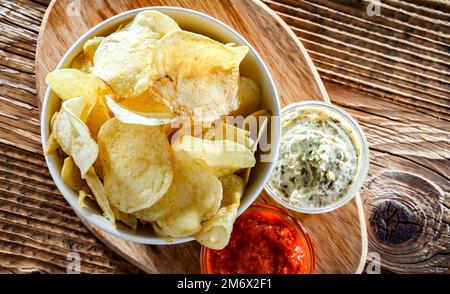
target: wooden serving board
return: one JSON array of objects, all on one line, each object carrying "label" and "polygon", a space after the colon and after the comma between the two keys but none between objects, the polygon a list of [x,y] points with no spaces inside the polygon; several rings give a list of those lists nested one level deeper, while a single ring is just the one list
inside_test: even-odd
[{"label": "wooden serving board", "polygon": [[[282,107],[290,103],[302,100],[329,100],[323,84],[306,51],[295,35],[278,16],[258,0],[210,0],[206,1],[190,0],[159,0],[131,1],[111,0],[107,1],[75,0],[53,0],[49,6],[42,23],[37,46],[36,65],[36,82],[39,104],[43,99],[46,88],[45,77],[48,72],[54,69],[65,52],[79,37],[96,24],[114,15],[129,10],[149,6],[175,6],[188,8],[208,14],[228,24],[246,38],[260,54],[273,76],[280,94]],[[297,213],[291,213],[300,220],[310,233],[315,251],[315,273],[349,273],[360,272],[364,264],[367,251],[367,240],[365,222],[361,201],[358,194],[354,200],[336,211],[320,215],[305,215]],[[196,241],[177,245],[155,246],[143,245],[125,241],[101,231],[88,223],[84,222],[91,232],[117,253],[147,273],[199,273],[200,246]],[[264,191],[256,201],[276,205]]]}]

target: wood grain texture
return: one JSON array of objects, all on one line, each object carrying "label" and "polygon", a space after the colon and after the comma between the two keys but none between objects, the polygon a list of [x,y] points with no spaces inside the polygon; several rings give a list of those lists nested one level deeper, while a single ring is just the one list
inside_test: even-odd
[{"label": "wood grain texture", "polygon": [[46,167],[40,142],[39,115],[37,104],[35,85],[34,64],[35,52],[40,24],[46,9],[46,5],[28,1],[0,1],[0,273],[65,273],[68,262],[67,253],[76,252],[82,257],[81,267],[85,273],[139,273],[139,269],[125,261],[91,234],[79,219],[55,187]]},{"label": "wood grain texture", "polygon": [[376,96],[446,120],[450,118],[450,1],[409,1],[387,0],[380,1],[380,15],[368,15],[367,10],[368,4],[376,2],[369,0],[334,0],[330,1],[310,0],[263,0],[267,5],[274,10],[289,24],[308,50],[323,79],[362,90]]},{"label": "wood grain texture", "polygon": [[371,159],[368,179],[362,191],[365,206],[369,237],[369,252],[375,252],[380,255],[382,268],[399,273],[450,273],[450,123],[388,102],[377,100],[332,84],[327,83],[326,88],[330,91],[333,102],[346,108],[362,125],[370,144]]},{"label": "wood grain texture", "polygon": [[[282,105],[301,100],[328,100],[328,96],[318,75],[305,50],[296,37],[278,17],[264,5],[257,1],[243,1],[239,0],[225,1],[213,0],[200,2],[191,0],[175,1],[159,1],[158,0],[133,2],[126,5],[121,1],[97,2],[90,2],[89,9],[82,9],[87,6],[88,1],[80,1],[80,17],[68,17],[66,13],[68,1],[52,2],[52,9],[48,10],[41,29],[36,58],[36,81],[38,88],[38,98],[42,100],[45,88],[45,77],[48,71],[53,69],[70,46],[87,30],[102,20],[118,13],[135,8],[156,5],[180,6],[204,12],[225,22],[242,34],[256,49],[268,66],[278,87]],[[309,230],[315,245],[316,261],[316,273],[353,273],[357,268],[361,255],[361,233],[357,208],[353,201],[336,212],[323,215],[307,217],[300,214],[294,214]],[[199,272],[199,245],[195,242],[173,246],[153,247],[126,242],[98,230],[86,224],[93,233],[112,249],[145,271],[152,273],[166,273]],[[258,201],[273,203],[267,196]],[[285,60],[283,52],[290,52],[290,58]],[[275,38],[279,41],[276,45],[271,41]],[[342,252],[338,257],[334,252]],[[65,36],[64,40],[59,36]]]},{"label": "wood grain texture", "polygon": [[[366,214],[369,227],[370,251],[381,253],[382,272],[418,273],[431,272],[449,272],[450,264],[449,232],[450,148],[449,136],[450,124],[445,119],[437,119],[435,112],[428,112],[425,116],[419,107],[417,112],[408,104],[389,98],[383,89],[364,87],[353,78],[346,78],[345,74],[333,79],[318,65],[323,78],[337,83],[325,83],[331,100],[352,113],[363,126],[371,147],[370,177],[362,191],[365,200]],[[96,263],[89,263],[86,272],[135,272],[139,270],[125,262],[100,242],[84,227],[60,194],[55,191],[41,154],[38,122],[39,118],[34,83],[34,59],[39,23],[29,27],[33,20],[27,15],[38,15],[41,20],[49,0],[30,1],[20,0],[9,1],[0,0],[0,156],[0,196],[2,200],[0,218],[0,273],[65,272],[66,253],[74,248],[83,248],[81,252],[90,252],[87,256],[98,256]],[[339,8],[339,17],[345,17],[345,22],[365,29],[369,34],[374,23],[379,35],[396,41],[399,48],[407,44],[419,44],[436,52],[447,50],[448,42],[432,42],[439,50],[427,46],[427,42],[433,39],[424,35],[420,25],[396,28],[389,26],[393,22],[377,23],[365,16],[356,17],[365,11],[357,6],[341,6],[342,1],[298,1],[321,9],[315,13],[326,17],[327,6]],[[402,77],[405,72],[409,73],[412,81],[419,82],[428,89],[437,86],[425,75],[415,77],[420,72],[393,69],[387,60],[379,60],[352,53],[349,47],[343,45],[337,53],[349,57],[344,61],[351,62],[358,61],[361,66],[376,70],[385,75],[386,81],[405,81]],[[407,4],[408,8],[415,7],[419,16],[424,13],[442,20],[448,12],[448,1],[415,0],[415,5]],[[301,39],[316,62],[327,57],[330,64],[343,62],[344,58],[336,57],[327,39],[318,39],[314,44],[318,49],[313,52],[307,39]],[[37,212],[54,213],[45,222],[36,220]],[[364,93],[339,86],[341,79],[345,79],[345,85],[363,89]],[[12,2],[20,4],[14,8],[22,13],[15,13],[10,9]],[[52,253],[42,258],[42,249]],[[70,228],[67,233],[60,233],[66,225]],[[413,35],[407,31],[414,29],[421,31]],[[149,250],[157,250],[166,248],[149,246]],[[57,215],[65,215],[63,223],[58,219]],[[14,171],[19,165],[21,172]],[[347,42],[352,43],[351,37]]]},{"label": "wood grain texture", "polygon": [[30,272],[65,273],[68,262],[67,256],[71,251],[79,254],[82,260],[82,267],[84,272],[109,273],[116,273],[139,272],[136,268],[128,264],[96,239],[82,224],[55,187],[47,170],[42,156],[0,143],[0,253],[1,267],[13,272],[25,273]]}]

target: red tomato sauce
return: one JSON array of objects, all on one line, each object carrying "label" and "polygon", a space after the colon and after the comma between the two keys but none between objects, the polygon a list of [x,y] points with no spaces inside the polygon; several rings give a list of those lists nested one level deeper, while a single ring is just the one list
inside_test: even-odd
[{"label": "red tomato sauce", "polygon": [[264,211],[248,211],[239,217],[234,224],[233,230],[229,244],[222,250],[209,250],[207,261],[210,273],[227,274],[287,274],[310,273],[309,263],[306,259],[305,249],[305,245],[298,232],[289,222],[277,214]]}]

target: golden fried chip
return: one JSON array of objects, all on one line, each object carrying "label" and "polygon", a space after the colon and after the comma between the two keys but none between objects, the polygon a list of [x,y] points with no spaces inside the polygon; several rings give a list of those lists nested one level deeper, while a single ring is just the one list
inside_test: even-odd
[{"label": "golden fried chip", "polygon": [[94,56],[96,51],[98,47],[101,43],[103,41],[104,37],[95,37],[85,42],[87,43],[85,43],[83,46],[83,53],[86,59],[92,64],[93,64],[94,60]]},{"label": "golden fried chip", "polygon": [[107,104],[109,108],[114,114],[117,119],[123,123],[130,124],[152,126],[157,126],[162,125],[169,124],[175,121],[177,119],[172,114],[166,113],[152,113],[138,112],[132,111],[120,105],[107,95],[106,98]]},{"label": "golden fried chip", "polygon": [[173,150],[184,150],[196,160],[213,171],[216,176],[221,176],[230,174],[242,168],[253,167],[256,162],[253,152],[243,145],[227,140],[219,140],[215,141],[207,140],[191,136],[182,136],[172,144]]},{"label": "golden fried chip", "polygon": [[149,207],[159,200],[167,191],[172,181],[172,162],[171,149],[165,133],[158,127],[125,124],[114,118],[104,124],[98,133],[98,141],[100,149],[100,157],[102,164],[105,190],[113,206],[126,213],[132,213]]},{"label": "golden fried chip", "polygon": [[90,131],[93,138],[97,140],[98,133],[102,125],[111,118],[114,117],[113,116],[108,107],[105,99],[105,95],[100,91],[97,100],[93,107],[91,109],[87,118],[86,123]]},{"label": "golden fried chip", "polygon": [[149,208],[136,212],[135,215],[139,219],[150,222],[156,221],[163,218],[169,218],[183,209],[192,206],[197,206],[193,209],[199,210],[199,215],[203,218],[211,217],[217,210],[220,205],[222,194],[220,183],[216,176],[195,161],[184,151],[174,152],[173,169],[173,178],[171,186],[163,197],[157,202]]},{"label": "golden fried chip", "polygon": [[81,208],[85,206],[85,201],[86,197],[88,197],[93,200],[95,200],[95,197],[91,194],[93,194],[86,182],[84,182],[84,184],[81,190],[78,191],[78,202]]},{"label": "golden fried chip", "polygon": [[79,193],[78,199],[78,203],[81,208],[85,207],[85,200],[88,195],[88,193],[84,190],[80,190]]},{"label": "golden fried chip", "polygon": [[[254,153],[256,152],[259,142],[262,136],[268,127],[270,112],[267,110],[259,110],[246,117],[244,121],[244,127],[251,129],[251,132],[255,138],[253,144],[249,149]],[[239,172],[239,174],[244,180],[247,185],[250,175],[251,171],[250,167]]]},{"label": "golden fried chip", "polygon": [[127,214],[122,212],[116,208],[115,207],[111,207],[116,219],[119,221],[123,222],[126,225],[134,230],[138,229],[137,228],[137,220],[135,216],[131,214]]},{"label": "golden fried chip", "polygon": [[[84,116],[84,115],[88,106],[84,98],[82,97],[77,97],[68,100],[64,102],[61,106],[61,111],[65,111],[80,119]],[[57,118],[55,113],[54,117],[55,116],[52,123],[53,127],[56,124]]]},{"label": "golden fried chip", "polygon": [[67,154],[72,157],[81,172],[83,178],[88,170],[94,163],[98,155],[98,144],[91,138],[89,130],[87,127],[79,118],[85,106],[84,99],[80,97],[68,100],[63,103],[61,111],[55,115],[55,120],[53,124],[53,128],[52,133],[63,151]]},{"label": "golden fried chip", "polygon": [[233,174],[232,174],[219,178],[222,184],[223,190],[223,196],[221,206],[216,215],[215,215],[209,220],[203,223],[201,231],[195,235],[196,240],[206,247],[217,250],[221,250],[228,244],[231,234],[233,228],[233,224],[237,216],[238,209],[240,204],[240,200],[244,192],[245,184],[242,178]]},{"label": "golden fried chip", "polygon": [[152,53],[151,46],[157,39],[159,35],[142,26],[132,26],[128,28],[112,34],[105,38],[97,49],[94,58],[94,65],[91,70],[93,74],[99,77],[110,85],[110,86],[117,95],[124,98],[135,98],[148,88],[151,65]]},{"label": "golden fried chip", "polygon": [[138,14],[135,18],[134,22],[140,25],[144,26],[148,28],[153,32],[158,33],[161,37],[168,33],[175,31],[181,31],[181,30],[177,23],[172,19],[168,16],[160,12],[153,10],[145,11]]},{"label": "golden fried chip", "polygon": [[[81,113],[73,113],[78,117],[84,122],[85,122],[94,138],[95,138],[100,127],[110,116],[108,111],[104,102],[104,96],[111,91],[104,82],[93,75],[84,73],[78,70],[73,69],[65,70],[61,70],[55,71],[47,76],[48,80],[52,82],[51,87],[56,87],[55,91],[58,95],[62,95],[67,98],[71,96],[84,99],[84,105],[77,102],[79,107],[76,111],[81,110]],[[63,83],[72,83],[77,87],[68,86]],[[71,77],[75,80],[73,82],[65,79],[70,79]]]},{"label": "golden fried chip", "polygon": [[63,166],[61,170],[61,177],[64,183],[70,188],[75,191],[79,191],[83,189],[83,187],[85,184],[84,180],[82,179],[80,171],[71,157],[69,155],[64,161]]},{"label": "golden fried chip", "polygon": [[85,73],[75,69],[62,69],[50,73],[47,77],[47,81],[57,95],[64,99],[68,100],[75,97],[80,97],[84,99],[85,104],[83,105],[77,102],[79,107],[76,111],[81,110],[81,113],[73,113],[78,117],[84,122],[85,122],[94,138],[96,138],[98,131],[103,123],[111,117],[111,116],[105,102],[105,95],[111,92],[110,90],[104,82],[93,75]]},{"label": "golden fried chip", "polygon": [[[243,124],[243,128],[248,131],[249,131],[250,135],[250,137],[256,141],[257,141],[259,135],[260,137],[263,132],[259,131],[263,125],[264,124],[266,119],[270,118],[270,111],[263,109],[255,112],[249,115],[244,119]],[[256,144],[259,142],[255,142]]]},{"label": "golden fried chip", "polygon": [[44,147],[44,155],[46,156],[52,153],[58,149],[59,147],[59,145],[53,133],[53,127],[56,116],[58,112],[54,112],[52,116],[50,122],[50,134],[48,138]]},{"label": "golden fried chip", "polygon": [[185,152],[174,152],[174,178],[171,186],[166,194],[153,206],[145,210],[136,213],[136,216],[145,220],[156,220],[155,230],[158,235],[163,236],[176,238],[191,235],[197,232],[201,229],[201,222],[210,218],[216,213],[220,206],[222,195],[222,187],[219,179],[206,169],[195,161]]},{"label": "golden fried chip", "polygon": [[105,217],[110,220],[115,227],[115,217],[107,197],[105,191],[104,187],[100,180],[96,174],[94,169],[92,166],[85,175],[85,179],[88,185],[95,197],[96,202],[102,210]]},{"label": "golden fried chip", "polygon": [[245,188],[245,184],[241,177],[231,174],[219,178],[222,184],[223,192],[223,196],[221,204],[221,208],[227,206],[234,204],[239,204]]},{"label": "golden fried chip", "polygon": [[164,113],[168,115],[172,113],[168,106],[155,100],[151,95],[150,91],[144,91],[142,94],[135,98],[131,99],[127,99],[120,101],[120,105],[126,108],[131,111],[137,112],[150,113]]},{"label": "golden fried chip", "polygon": [[155,223],[152,223],[153,228],[157,236],[162,237],[176,238],[180,238],[192,235],[196,233],[201,230],[201,217],[198,211],[195,207],[190,207],[184,209],[171,217],[166,217],[159,220]]},{"label": "golden fried chip", "polygon": [[221,122],[221,123],[217,124],[213,127],[209,129],[204,133],[203,138],[211,140],[226,140],[233,141],[240,144],[245,146],[250,149],[254,145],[254,140],[250,138],[250,133],[246,130],[236,127],[232,125]]},{"label": "golden fried chip", "polygon": [[258,86],[250,79],[244,77],[240,77],[238,94],[239,100],[239,108],[233,112],[234,115],[238,115],[247,116],[257,111],[260,107],[261,101],[260,92]]},{"label": "golden fried chip", "polygon": [[44,148],[44,155],[48,155],[52,153],[59,148],[59,145],[53,134],[54,133],[51,133],[48,138],[46,144]]},{"label": "golden fried chip", "polygon": [[167,31],[179,29],[177,25],[168,17],[158,12],[140,12],[131,23],[121,30],[113,33],[103,39],[96,51],[94,57],[94,66],[92,69],[92,73],[108,83],[115,93],[120,97],[128,99],[137,97],[148,89],[150,75],[153,73],[151,65],[153,54],[154,43]]},{"label": "golden fried chip", "polygon": [[207,37],[184,31],[177,31],[165,35],[158,43],[155,53],[153,68],[157,71],[158,79],[154,81],[151,89],[156,97],[171,107],[174,112],[181,116],[192,117],[196,116],[197,120],[212,121],[238,108],[239,104],[238,93],[239,69],[240,63],[249,50],[246,46],[236,47],[226,46]]},{"label": "golden fried chip", "polygon": [[53,128],[54,120],[55,122],[55,117],[57,113],[56,111],[54,114],[53,112],[53,114],[50,121],[50,128]]},{"label": "golden fried chip", "polygon": [[80,53],[74,58],[71,64],[71,68],[79,70],[85,73],[89,73],[89,69],[92,67],[92,63],[85,57],[84,53]]},{"label": "golden fried chip", "polygon": [[92,75],[88,74],[76,69],[59,69],[49,73],[46,78],[46,82],[56,94],[58,96],[63,100],[68,100],[72,98],[79,97],[83,97],[89,101],[96,98],[98,89],[102,82],[99,79]]},{"label": "golden fried chip", "polygon": [[237,216],[239,204],[234,204],[236,205],[232,205],[220,208],[216,215],[211,219],[202,224],[201,231],[195,235],[195,239],[201,244],[211,249],[220,250],[226,247],[230,239],[231,234],[233,227],[234,222]]}]

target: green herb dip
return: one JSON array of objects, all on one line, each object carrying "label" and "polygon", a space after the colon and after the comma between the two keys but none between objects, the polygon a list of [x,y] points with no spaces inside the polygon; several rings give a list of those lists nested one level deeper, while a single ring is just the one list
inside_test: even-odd
[{"label": "green herb dip", "polygon": [[329,112],[318,108],[303,108],[290,111],[282,117],[282,133],[279,157],[275,165],[269,184],[284,200],[294,206],[306,208],[317,208],[327,206],[339,200],[351,188],[357,173],[360,157],[360,149],[355,142],[354,133],[340,119]]}]

